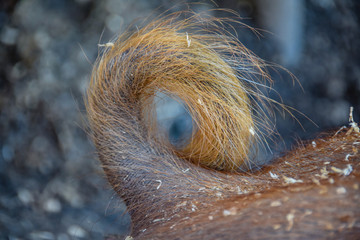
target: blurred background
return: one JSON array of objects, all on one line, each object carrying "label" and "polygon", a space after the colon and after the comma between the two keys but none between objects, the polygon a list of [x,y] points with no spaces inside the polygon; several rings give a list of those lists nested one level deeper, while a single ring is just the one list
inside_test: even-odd
[{"label": "blurred background", "polygon": [[[129,230],[129,218],[121,201],[112,191],[106,182],[94,149],[87,136],[83,97],[88,83],[92,65],[98,53],[98,44],[107,42],[138,18],[159,14],[172,7],[172,11],[187,9],[186,5],[174,1],[156,0],[106,0],[102,1],[88,0],[3,0],[0,4],[0,239],[55,239],[59,240],[78,239],[101,239],[112,234],[126,235]],[[347,125],[350,105],[355,107],[354,117],[356,122],[360,120],[360,2],[355,0],[215,0],[207,5],[197,4],[192,6],[193,10],[200,11],[216,7],[231,9],[240,14],[244,23],[261,30],[258,36],[247,28],[236,26],[239,38],[249,49],[265,60],[285,67],[295,75],[301,85],[292,81],[290,75],[281,69],[269,70],[275,81],[274,89],[281,95],[284,103],[293,107],[313,121],[317,126],[302,115],[294,112],[302,126],[289,116],[277,116],[277,126],[284,140],[279,144],[290,148],[299,139],[308,139],[314,137],[322,131]],[[225,16],[225,12],[215,12],[214,16]],[[274,92],[273,97],[279,99]]]}]

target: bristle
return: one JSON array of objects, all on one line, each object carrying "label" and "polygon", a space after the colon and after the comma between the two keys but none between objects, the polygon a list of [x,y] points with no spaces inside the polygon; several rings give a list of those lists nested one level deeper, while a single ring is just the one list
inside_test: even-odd
[{"label": "bristle", "polygon": [[[260,105],[267,101],[263,94],[258,89],[257,84],[261,84],[262,79],[268,79],[263,62],[253,55],[234,37],[225,33],[222,19],[202,18],[195,15],[189,18],[181,19],[179,15],[174,15],[159,19],[131,34],[126,33],[121,36],[106,49],[94,68],[88,94],[88,108],[89,118],[95,133],[101,132],[100,126],[110,117],[124,125],[133,128],[127,117],[122,116],[115,110],[121,108],[123,113],[130,113],[143,124],[141,131],[132,128],[132,135],[139,135],[156,145],[160,145],[167,148],[178,156],[199,165],[219,170],[236,171],[242,166],[248,166],[252,160],[250,156],[252,151],[261,140],[269,127],[264,110]],[[154,113],[154,99],[157,92],[161,92],[175,99],[180,99],[193,118],[193,134],[189,142],[181,149],[176,148],[170,144],[169,140],[160,136]],[[103,114],[109,110],[113,114]]]}]

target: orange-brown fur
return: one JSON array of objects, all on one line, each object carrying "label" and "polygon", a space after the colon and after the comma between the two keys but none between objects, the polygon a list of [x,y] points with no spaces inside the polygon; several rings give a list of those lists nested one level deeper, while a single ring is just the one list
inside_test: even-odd
[{"label": "orange-brown fur", "polygon": [[[125,34],[108,46],[95,65],[87,96],[87,110],[94,141],[105,172],[113,187],[125,201],[132,219],[132,236],[141,239],[224,239],[315,238],[341,236],[355,236],[360,233],[359,189],[359,173],[358,132],[348,135],[340,134],[317,140],[315,146],[310,145],[293,151],[273,164],[256,173],[247,173],[236,171],[243,165],[247,166],[252,159],[251,154],[269,127],[265,106],[268,99],[262,95],[253,82],[256,77],[267,78],[263,62],[255,57],[233,37],[224,35],[219,19],[199,19],[197,15],[179,21],[180,13],[157,20],[131,34]],[[159,132],[152,112],[154,97],[157,91],[181,99],[187,106],[197,128],[189,144],[183,149],[177,149],[171,146]],[[347,168],[351,170],[349,174],[342,174]],[[352,155],[346,160],[346,154]]]},{"label": "orange-brown fur", "polygon": [[[200,196],[190,200],[184,200],[187,204],[179,204],[183,210],[179,213],[177,208],[167,209],[168,217],[161,222],[148,225],[146,231],[140,234],[139,239],[264,239],[360,239],[360,157],[357,151],[360,135],[356,134],[349,136],[343,133],[336,136],[330,136],[316,140],[316,148],[311,144],[292,151],[287,155],[279,159],[272,165],[255,174],[250,175],[240,174],[234,182],[243,192],[234,195],[229,193],[224,196],[215,197],[211,202],[203,201],[203,197]],[[192,203],[198,207],[194,212],[191,208]],[[289,180],[289,177],[301,182],[293,183]],[[272,178],[270,172],[277,175],[278,179]],[[346,154],[353,156],[346,161]],[[352,171],[346,174],[350,164]]]}]

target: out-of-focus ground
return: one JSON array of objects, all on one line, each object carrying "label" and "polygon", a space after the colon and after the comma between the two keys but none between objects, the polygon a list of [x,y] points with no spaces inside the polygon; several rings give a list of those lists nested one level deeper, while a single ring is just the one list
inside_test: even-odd
[{"label": "out-of-focus ground", "polygon": [[[101,1],[83,0],[5,0],[0,3],[0,230],[0,239],[100,239],[109,234],[126,234],[129,229],[129,216],[123,213],[125,208],[107,184],[96,157],[96,153],[87,136],[83,97],[87,86],[92,65],[98,53],[98,42],[105,43],[127,27],[134,19],[162,12],[173,5],[170,1],[157,1],[108,0]],[[360,121],[360,3],[356,0],[305,0],[304,5],[304,15],[301,56],[295,65],[287,67],[299,79],[304,91],[297,84],[293,85],[287,74],[280,70],[280,75],[271,70],[277,83],[273,86],[281,95],[285,103],[297,109],[318,124],[318,128],[300,115],[296,114],[306,131],[287,115],[284,121],[278,118],[278,127],[288,146],[294,139],[314,137],[321,131],[347,124],[349,107],[355,106],[355,120]],[[271,62],[280,63],[279,50],[274,43],[272,34],[263,33],[263,37],[259,38],[246,28],[238,29],[240,40],[259,56]],[[244,22],[255,27],[260,27],[259,8],[254,1],[246,0],[230,1],[217,1],[219,7],[231,8],[245,18]]]}]

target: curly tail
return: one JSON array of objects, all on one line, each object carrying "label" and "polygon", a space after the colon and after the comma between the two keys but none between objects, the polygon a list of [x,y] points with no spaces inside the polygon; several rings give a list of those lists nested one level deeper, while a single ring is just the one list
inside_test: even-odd
[{"label": "curly tail", "polygon": [[[132,199],[142,199],[159,204],[164,202],[164,195],[158,193],[165,191],[174,197],[174,188],[179,187],[185,189],[181,194],[189,196],[201,189],[235,189],[229,177],[217,171],[207,171],[213,169],[228,172],[235,172],[248,167],[255,161],[253,157],[258,145],[271,127],[265,107],[267,99],[259,90],[260,82],[269,78],[264,68],[264,63],[250,52],[234,37],[223,30],[224,20],[209,17],[205,18],[195,15],[182,19],[183,12],[163,17],[132,33],[125,33],[112,43],[108,43],[103,53],[96,62],[87,94],[87,110],[94,141],[104,168],[109,180],[132,209],[139,207]],[[172,144],[167,133],[162,130],[156,115],[156,97],[163,94],[184,104],[186,109],[192,118],[192,132],[188,142],[180,147]]]}]

